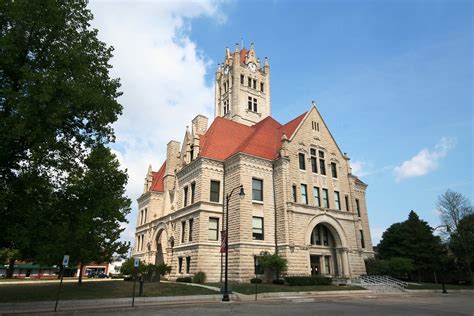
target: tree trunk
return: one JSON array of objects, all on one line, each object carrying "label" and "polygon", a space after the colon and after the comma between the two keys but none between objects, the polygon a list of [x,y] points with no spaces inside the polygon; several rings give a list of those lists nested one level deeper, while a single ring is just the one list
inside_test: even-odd
[{"label": "tree trunk", "polygon": [[13,278],[14,271],[14,267],[15,259],[10,259],[9,261],[9,265],[6,272],[6,278]]},{"label": "tree trunk", "polygon": [[471,264],[470,262],[467,262],[467,266],[469,275],[469,279],[470,279],[471,286],[474,286],[473,277],[472,269]]},{"label": "tree trunk", "polygon": [[83,272],[83,268],[84,266],[82,262],[80,264],[80,268],[78,281],[78,285],[81,286],[82,284]]}]

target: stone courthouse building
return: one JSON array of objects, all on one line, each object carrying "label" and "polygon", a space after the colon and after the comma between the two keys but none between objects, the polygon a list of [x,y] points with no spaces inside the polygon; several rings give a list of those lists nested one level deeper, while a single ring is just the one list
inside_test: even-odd
[{"label": "stone courthouse building", "polygon": [[165,262],[172,267],[171,277],[190,276],[199,271],[205,271],[208,281],[219,281],[222,269],[221,238],[225,216],[225,197],[233,189],[242,185],[246,194],[242,200],[237,189],[229,201],[229,279],[247,281],[255,275],[254,260],[262,251],[277,252],[288,260],[287,275],[304,275],[317,274],[352,277],[365,273],[364,259],[373,255],[365,194],[367,185],[352,174],[348,155],[340,149],[314,103],[310,106],[309,110],[287,123],[281,124],[271,117],[270,86],[270,67],[267,59],[258,59],[253,45],[248,49],[236,47],[233,53],[227,48],[223,64],[218,66],[215,79],[215,118],[208,128],[208,117],[198,115],[192,120],[191,129],[187,128],[182,143],[172,140],[167,145],[167,158],[157,172],[149,168],[145,180],[143,193],[138,199],[138,217],[133,255],[149,263]]}]

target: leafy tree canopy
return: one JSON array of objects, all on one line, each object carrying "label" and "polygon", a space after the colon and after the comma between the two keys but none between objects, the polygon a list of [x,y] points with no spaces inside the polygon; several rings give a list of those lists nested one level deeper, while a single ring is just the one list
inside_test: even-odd
[{"label": "leafy tree canopy", "polygon": [[[119,223],[125,221],[125,216],[129,210],[129,201],[123,197],[123,187],[127,180],[126,174],[118,170],[116,159],[104,145],[115,140],[112,126],[122,111],[122,106],[116,101],[119,96],[119,80],[108,77],[113,49],[97,39],[97,30],[91,28],[92,13],[87,9],[87,1],[40,0],[0,1],[0,219],[0,247],[19,250],[23,259],[59,263],[63,254],[73,251],[72,260],[99,257],[112,251],[122,252],[125,245],[116,241],[120,232]],[[90,246],[89,250],[77,251],[79,242],[85,248]]]},{"label": "leafy tree canopy", "polygon": [[411,259],[415,265],[415,269],[419,271],[428,270],[439,268],[441,257],[445,255],[441,240],[438,236],[433,236],[432,229],[425,221],[421,220],[415,212],[411,211],[406,221],[400,223],[396,223],[391,226],[383,233],[381,242],[378,246],[379,255],[381,259],[389,259],[397,257]]}]

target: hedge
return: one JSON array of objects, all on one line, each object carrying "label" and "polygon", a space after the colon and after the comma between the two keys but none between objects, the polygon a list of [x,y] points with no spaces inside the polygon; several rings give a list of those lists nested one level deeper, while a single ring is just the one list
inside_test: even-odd
[{"label": "hedge", "polygon": [[253,278],[249,281],[252,283],[262,283],[262,279],[258,278]]},{"label": "hedge", "polygon": [[329,285],[332,283],[332,279],[330,277],[314,276],[293,276],[289,277],[285,277],[285,280],[288,285],[293,286],[301,286],[320,285]]}]

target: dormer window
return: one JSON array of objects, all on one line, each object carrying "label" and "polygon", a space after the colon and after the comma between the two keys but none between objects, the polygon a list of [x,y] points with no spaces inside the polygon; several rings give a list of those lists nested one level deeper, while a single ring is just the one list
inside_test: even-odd
[{"label": "dormer window", "polygon": [[264,92],[264,84],[262,81],[260,84],[260,91],[263,92]]},{"label": "dormer window", "polygon": [[251,111],[252,111],[252,97],[249,96],[248,99],[248,110]]},{"label": "dormer window", "polygon": [[257,89],[257,80],[255,79],[253,79],[253,89]]},{"label": "dormer window", "polygon": [[249,76],[248,78],[248,87],[251,87],[252,83],[252,80]]},{"label": "dormer window", "polygon": [[257,99],[255,98],[253,98],[253,111],[256,112],[257,112]]},{"label": "dormer window", "polygon": [[243,86],[244,82],[244,75],[240,75],[240,84],[242,84]]}]

